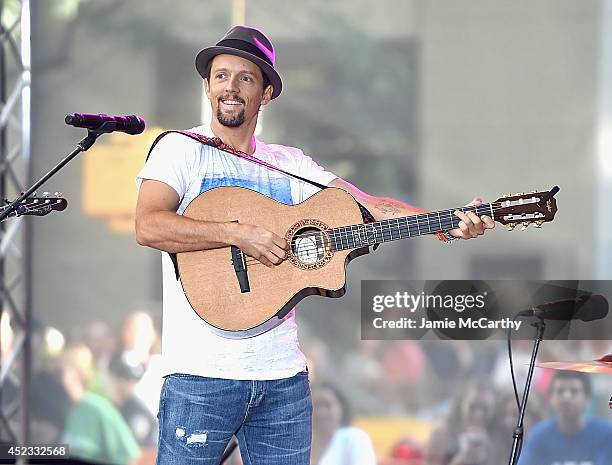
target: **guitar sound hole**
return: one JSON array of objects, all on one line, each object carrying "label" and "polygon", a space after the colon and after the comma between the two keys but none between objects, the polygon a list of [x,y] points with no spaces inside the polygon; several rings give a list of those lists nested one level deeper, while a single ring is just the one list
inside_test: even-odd
[{"label": "guitar sound hole", "polygon": [[315,228],[310,227],[301,229],[294,235],[291,241],[291,249],[294,256],[301,262],[305,264],[314,264],[323,259],[326,254],[326,240],[323,232]]}]

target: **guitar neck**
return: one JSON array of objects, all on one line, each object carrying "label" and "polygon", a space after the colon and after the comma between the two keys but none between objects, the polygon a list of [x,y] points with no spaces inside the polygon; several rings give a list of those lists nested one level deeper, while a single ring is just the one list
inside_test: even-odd
[{"label": "guitar neck", "polygon": [[334,228],[330,231],[331,243],[333,250],[340,250],[351,249],[423,235],[431,234],[456,228],[461,220],[453,213],[458,210],[465,212],[474,212],[477,216],[488,215],[494,219],[495,208],[490,202],[477,207],[471,206],[420,214],[377,221],[371,223],[352,225]]}]

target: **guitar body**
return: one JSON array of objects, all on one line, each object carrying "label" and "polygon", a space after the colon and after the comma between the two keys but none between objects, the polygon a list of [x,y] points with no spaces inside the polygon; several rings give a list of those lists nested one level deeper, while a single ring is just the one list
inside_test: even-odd
[{"label": "guitar body", "polygon": [[[286,239],[291,246],[288,259],[271,269],[236,249],[229,247],[199,251],[177,253],[177,259],[181,283],[189,303],[199,316],[217,333],[225,337],[238,339],[258,335],[280,324],[284,316],[304,297],[315,294],[330,297],[339,297],[345,294],[345,266],[352,258],[369,252],[368,246],[332,252],[327,231],[333,228],[364,223],[360,209],[352,196],[341,189],[331,188],[320,191],[301,204],[291,206],[285,205],[257,192],[242,187],[218,187],[202,193],[192,201],[184,212],[184,216],[199,220],[215,222],[236,222],[261,226]],[[248,279],[248,291],[244,292],[239,283],[235,253],[246,259],[246,275]]]}]

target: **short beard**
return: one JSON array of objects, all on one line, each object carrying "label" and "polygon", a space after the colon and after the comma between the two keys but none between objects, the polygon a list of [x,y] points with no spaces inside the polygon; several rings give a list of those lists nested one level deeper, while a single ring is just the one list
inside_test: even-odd
[{"label": "short beard", "polygon": [[219,123],[224,126],[229,127],[238,127],[242,125],[245,121],[245,111],[243,107],[240,112],[235,116],[230,116],[224,115],[218,106],[216,116]]}]

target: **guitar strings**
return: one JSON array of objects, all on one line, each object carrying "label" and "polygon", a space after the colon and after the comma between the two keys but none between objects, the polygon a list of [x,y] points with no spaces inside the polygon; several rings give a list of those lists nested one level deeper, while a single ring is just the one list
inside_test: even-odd
[{"label": "guitar strings", "polygon": [[[394,231],[407,229],[410,226],[418,225],[426,221],[423,219],[419,221],[416,217],[422,214],[404,217],[392,218],[375,222],[379,224],[387,221],[386,225],[381,224],[381,229],[386,227],[395,228]],[[342,226],[326,230],[329,231],[335,230],[336,232],[327,235],[335,239],[339,238],[341,239],[346,238],[353,234],[353,231],[347,229],[364,226],[375,223],[366,223],[362,224]],[[457,227],[452,224],[452,221],[462,220],[455,215],[450,214],[458,209],[452,209],[429,213],[424,215],[434,215],[438,216],[443,213],[449,214],[449,218],[434,220],[439,222],[440,225],[445,224],[442,230],[447,229],[447,222],[451,221],[451,229]],[[314,233],[297,234],[294,238],[309,238],[314,236]],[[489,210],[489,206],[483,205],[479,207],[467,207],[471,209],[463,211],[476,211],[483,208]],[[425,232],[423,234],[435,233],[431,231]],[[398,224],[388,224],[395,221]],[[427,221],[428,228],[430,223],[428,219]],[[340,231],[341,227],[345,229],[344,231]]]},{"label": "guitar strings", "polygon": [[[355,241],[354,233],[351,228],[355,226],[344,226],[347,230],[327,235],[335,240],[340,240],[341,247],[334,250],[344,250],[372,244],[365,243],[350,245],[350,240]],[[389,228],[390,239],[393,240],[393,233],[402,235],[408,232],[408,237],[415,237],[418,235],[424,235],[433,234],[438,231],[419,231],[417,234],[411,235],[410,227],[417,223],[418,227],[418,220],[415,219],[402,224],[398,220],[397,225],[387,224]],[[457,216],[453,216],[438,222],[443,230],[456,228],[452,221],[460,220]],[[318,246],[310,244],[301,247],[300,251],[308,253],[317,250]],[[322,233],[318,231],[315,233],[308,233],[295,236],[293,237],[312,238]],[[383,225],[380,231],[373,230],[376,239],[376,231],[383,236],[383,241],[375,241],[378,243],[385,242],[386,236]],[[261,263],[252,257],[246,259],[247,263]],[[401,218],[394,218],[382,221],[387,221],[391,222],[395,220],[412,218],[410,217],[405,217]],[[486,205],[478,207],[469,207],[471,211],[480,208],[486,208]],[[323,246],[323,250],[327,252],[329,248],[327,244]],[[346,238],[347,246],[345,249],[342,243]]]},{"label": "guitar strings", "polygon": [[[346,232],[340,232],[340,234],[328,235],[341,242],[340,246],[345,238],[348,246],[348,240],[354,239],[354,236],[348,231]],[[411,236],[409,227],[398,227],[393,232],[400,234],[408,233],[408,237],[415,237],[421,235],[435,234],[435,232],[424,232],[417,234]],[[308,253],[316,251],[320,248],[310,243],[304,246],[301,246],[297,253],[302,252]],[[452,218],[439,223],[443,226],[442,230],[455,228],[452,222]],[[316,237],[322,233],[321,231],[317,231],[316,233],[304,234],[294,237],[311,238]],[[245,262],[248,264],[263,264],[252,257],[247,256]],[[334,249],[337,251],[366,246],[371,244],[364,243],[360,244],[356,244],[354,247],[349,246],[345,249],[340,248]],[[331,249],[327,243],[321,247],[326,253]],[[393,239],[393,235],[390,230],[391,239]],[[382,235],[385,239],[385,234],[383,231]],[[387,242],[383,240],[379,242]]]},{"label": "guitar strings", "polygon": [[[380,230],[372,228],[375,238],[377,233],[382,234],[384,240],[385,238],[384,228],[388,226],[392,241],[394,232],[400,234],[408,233],[408,237],[414,237],[418,235],[424,235],[433,234],[440,231],[431,231],[430,222],[427,218],[427,225],[430,230],[421,232],[419,224],[425,221],[423,218],[419,221],[418,217],[424,215],[438,217],[438,222],[442,228],[440,230],[455,229],[456,227],[453,222],[461,219],[453,213],[458,210],[465,212],[475,212],[479,214],[478,210],[484,210],[488,213],[503,206],[501,202],[494,202],[489,204],[483,204],[477,207],[475,206],[463,207],[396,218],[391,218],[375,222],[380,225]],[[343,239],[351,240],[355,240],[353,228],[362,226],[363,224],[343,226],[326,230],[327,236],[331,238],[335,241],[340,240],[342,246]],[[313,238],[323,233],[323,231],[318,231],[313,233],[298,234],[292,238]],[[299,250],[307,253],[319,249],[316,245],[308,244]],[[256,259],[247,256],[245,262],[248,264],[263,264]],[[416,225],[419,233],[411,236],[411,232],[410,227]],[[441,214],[447,214],[450,218],[440,219]],[[327,244],[323,246],[323,250],[327,252],[329,246]],[[355,247],[371,245],[367,243],[360,245]],[[338,250],[347,250],[345,249],[335,249]],[[395,221],[397,224],[391,224]],[[368,222],[364,224],[367,227]],[[335,231],[330,234],[329,231]],[[344,227],[343,231],[339,230]],[[388,224],[381,224],[384,222]]]},{"label": "guitar strings", "polygon": [[[406,232],[410,233],[410,226],[416,225],[420,235],[427,234],[432,234],[438,231],[431,231],[429,219],[427,222],[429,231],[421,233],[419,224],[424,223],[425,219],[418,220],[417,216],[428,215],[438,216],[438,221],[442,227],[444,225],[441,230],[452,229],[456,228],[453,222],[461,219],[455,215],[453,211],[474,212],[478,213],[478,210],[486,210],[486,214],[492,209],[494,210],[502,205],[501,201],[489,204],[483,204],[477,207],[475,206],[463,207],[403,217],[393,218],[377,221],[380,225],[381,230],[384,234],[384,227],[388,227],[391,234],[398,231],[401,233]],[[366,223],[362,224],[342,226],[326,230],[335,232],[327,235],[333,239],[341,239],[350,238],[354,233],[351,228],[366,226],[373,223]],[[320,232],[315,233],[306,233],[293,236],[293,239],[300,238],[311,238]],[[441,220],[440,214],[447,214],[450,218]],[[394,221],[398,224],[393,225],[389,223]],[[387,221],[386,225],[380,224]],[[450,221],[450,227],[446,222]],[[391,231],[391,227],[396,228]],[[403,221],[403,225],[400,221]]]}]

